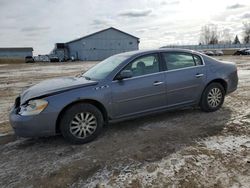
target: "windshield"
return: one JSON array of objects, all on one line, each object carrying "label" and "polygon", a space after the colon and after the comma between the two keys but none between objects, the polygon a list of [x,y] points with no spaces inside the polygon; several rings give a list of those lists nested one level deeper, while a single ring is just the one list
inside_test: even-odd
[{"label": "windshield", "polygon": [[87,78],[87,79],[96,80],[100,80],[105,78],[110,73],[118,66],[128,57],[124,55],[114,55],[116,56],[112,56],[99,63],[83,74],[83,76]]}]

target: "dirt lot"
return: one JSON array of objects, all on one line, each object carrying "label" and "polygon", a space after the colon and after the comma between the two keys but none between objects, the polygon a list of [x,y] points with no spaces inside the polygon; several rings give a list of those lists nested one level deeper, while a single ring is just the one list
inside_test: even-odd
[{"label": "dirt lot", "polygon": [[17,94],[27,87],[45,79],[58,76],[73,75],[77,74],[80,70],[84,71],[95,64],[94,62],[53,64],[44,64],[0,65],[0,183],[0,187],[169,187],[249,187],[250,183],[250,57],[242,57],[227,56],[219,58],[237,62],[239,77],[239,87],[237,91],[226,97],[225,103],[222,109],[213,113],[204,113],[197,109],[185,109],[172,112],[167,112],[143,118],[107,126],[101,136],[95,141],[84,145],[76,146],[66,143],[61,136],[35,139],[16,139],[10,128],[8,120],[8,112]]}]

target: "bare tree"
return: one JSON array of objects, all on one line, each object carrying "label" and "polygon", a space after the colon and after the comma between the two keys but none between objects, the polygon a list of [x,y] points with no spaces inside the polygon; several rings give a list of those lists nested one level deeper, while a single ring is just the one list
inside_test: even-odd
[{"label": "bare tree", "polygon": [[200,43],[203,44],[209,44],[210,38],[210,29],[208,25],[204,25],[206,26],[202,26],[201,30],[200,39]]},{"label": "bare tree", "polygon": [[246,44],[250,43],[250,22],[247,22],[243,23],[243,36],[244,38],[243,39],[245,44],[246,42]]},{"label": "bare tree", "polygon": [[211,37],[209,44],[218,44],[218,37],[219,39],[218,34],[217,26],[215,25],[213,25],[210,27]]},{"label": "bare tree", "polygon": [[200,40],[200,44],[208,44],[209,43],[210,35],[210,30],[208,26],[209,25],[204,25],[204,27],[203,25],[201,29]]},{"label": "bare tree", "polygon": [[230,29],[224,29],[224,30],[220,32],[220,36],[221,40],[218,42],[221,44],[231,44],[232,42],[232,37],[230,33]]},{"label": "bare tree", "polygon": [[200,43],[203,44],[218,44],[218,38],[219,38],[218,34],[217,25],[211,24],[210,25],[206,25],[201,28]]}]

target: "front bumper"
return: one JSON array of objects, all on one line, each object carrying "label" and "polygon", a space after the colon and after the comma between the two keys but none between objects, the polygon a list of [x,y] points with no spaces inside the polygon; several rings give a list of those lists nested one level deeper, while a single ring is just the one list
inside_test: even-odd
[{"label": "front bumper", "polygon": [[10,116],[9,114],[10,123],[16,135],[22,137],[38,137],[55,135],[56,134],[55,121],[53,117],[54,116],[49,115],[46,113],[41,113],[37,115],[29,116],[22,116],[17,113],[17,109],[13,108],[11,111]]}]

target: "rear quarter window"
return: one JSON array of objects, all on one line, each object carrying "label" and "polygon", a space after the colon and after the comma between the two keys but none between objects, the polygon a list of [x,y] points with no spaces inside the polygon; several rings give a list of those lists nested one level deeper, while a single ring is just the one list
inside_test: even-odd
[{"label": "rear quarter window", "polygon": [[198,65],[203,65],[203,63],[201,57],[200,57],[197,55],[193,55],[194,60],[197,66]]}]

